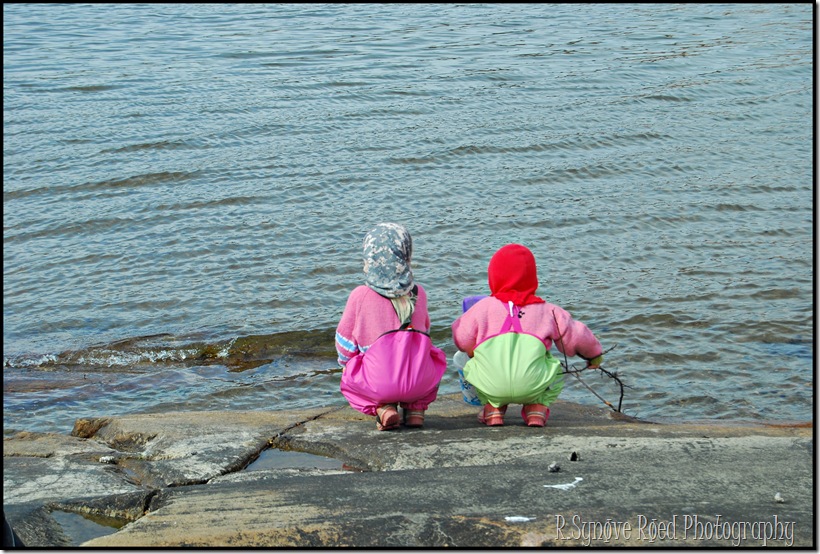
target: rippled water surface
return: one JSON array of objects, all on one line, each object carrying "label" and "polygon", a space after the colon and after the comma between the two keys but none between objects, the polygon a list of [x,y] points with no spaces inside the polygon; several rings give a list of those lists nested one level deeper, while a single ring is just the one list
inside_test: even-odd
[{"label": "rippled water surface", "polygon": [[[541,295],[568,309],[595,332],[608,351],[605,366],[628,383],[622,410],[649,419],[807,420],[813,418],[813,25],[811,4],[486,4],[480,5],[4,4],[4,430],[70,430],[76,417],[183,409],[279,409],[341,404],[332,335],[350,289],[362,282],[360,252],[363,235],[379,221],[400,221],[413,233],[415,278],[428,289],[434,341],[452,356],[449,324],[459,315],[462,296],[487,293],[486,265],[494,250],[511,241],[528,245],[538,259]],[[583,380],[614,404],[620,393],[608,379],[588,372]],[[602,406],[588,390],[570,378],[562,398]],[[452,367],[440,392],[459,391]]]}]

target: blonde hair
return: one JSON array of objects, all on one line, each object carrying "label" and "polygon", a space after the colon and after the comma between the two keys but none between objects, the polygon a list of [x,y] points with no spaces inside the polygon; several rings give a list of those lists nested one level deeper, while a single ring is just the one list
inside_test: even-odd
[{"label": "blonde hair", "polygon": [[416,297],[411,293],[395,298],[390,299],[392,303],[400,321],[400,325],[411,320],[414,310]]}]

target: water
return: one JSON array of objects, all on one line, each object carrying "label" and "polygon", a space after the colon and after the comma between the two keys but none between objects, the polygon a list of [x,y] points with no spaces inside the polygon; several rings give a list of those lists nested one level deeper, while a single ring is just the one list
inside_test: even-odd
[{"label": "water", "polygon": [[[246,5],[242,4],[4,5],[4,430],[70,431],[75,418],[185,409],[284,409],[341,404],[332,335],[350,289],[362,282],[360,252],[363,235],[379,221],[402,221],[414,234],[416,279],[428,289],[434,341],[452,356],[449,324],[459,315],[462,296],[487,293],[486,265],[494,250],[512,241],[528,245],[539,263],[540,293],[589,325],[609,351],[604,366],[625,380],[624,412],[653,419],[806,420],[813,418],[813,17],[811,4]],[[615,404],[620,392],[608,378],[588,373],[583,380]],[[588,390],[569,378],[562,398],[602,406]],[[459,391],[454,366],[440,385],[443,393]]]}]

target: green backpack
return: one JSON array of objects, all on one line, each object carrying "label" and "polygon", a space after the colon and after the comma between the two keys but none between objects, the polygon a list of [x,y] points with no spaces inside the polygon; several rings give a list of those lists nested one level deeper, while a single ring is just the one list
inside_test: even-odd
[{"label": "green backpack", "polygon": [[563,387],[563,375],[560,362],[551,355],[543,341],[538,337],[523,331],[519,319],[519,308],[509,301],[509,314],[498,334],[491,336],[476,346],[473,357],[464,367],[464,379],[474,386],[481,402],[498,407],[512,403],[523,404],[542,404],[548,406],[557,398]]}]

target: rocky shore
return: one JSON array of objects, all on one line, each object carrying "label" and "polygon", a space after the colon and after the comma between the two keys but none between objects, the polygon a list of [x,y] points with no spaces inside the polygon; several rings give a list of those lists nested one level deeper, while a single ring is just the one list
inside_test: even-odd
[{"label": "rocky shore", "polygon": [[377,432],[373,419],[344,406],[285,412],[184,412],[77,420],[71,435],[22,433],[4,439],[4,514],[26,546],[44,548],[72,546],[115,547],[532,547],[617,546],[642,547],[815,547],[814,480],[814,435],[811,423],[790,425],[700,423],[660,424],[630,418],[608,410],[558,401],[545,428],[526,428],[513,404],[502,427],[489,428],[476,423],[476,408],[462,403],[460,394],[441,397],[430,407],[424,428]]}]

